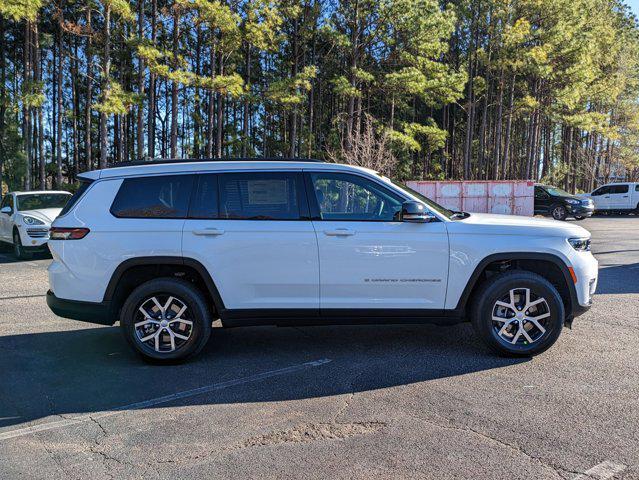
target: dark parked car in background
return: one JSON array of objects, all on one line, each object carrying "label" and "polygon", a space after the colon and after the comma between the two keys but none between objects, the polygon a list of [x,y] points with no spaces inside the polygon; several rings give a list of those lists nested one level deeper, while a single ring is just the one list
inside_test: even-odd
[{"label": "dark parked car in background", "polygon": [[589,198],[585,198],[576,196],[556,187],[543,185],[535,185],[534,190],[534,214],[548,215],[557,220],[564,220],[568,217],[573,217],[577,220],[581,220],[588,217],[592,216],[594,212],[594,202]]}]

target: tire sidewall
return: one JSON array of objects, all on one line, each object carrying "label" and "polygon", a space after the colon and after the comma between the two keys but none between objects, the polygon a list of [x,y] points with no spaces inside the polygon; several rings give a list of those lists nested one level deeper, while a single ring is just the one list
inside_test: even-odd
[{"label": "tire sidewall", "polygon": [[[186,281],[178,279],[167,278],[148,281],[135,289],[126,300],[120,313],[120,325],[125,337],[134,350],[146,360],[155,363],[175,363],[186,359],[196,354],[206,345],[211,333],[211,319],[206,302],[201,292],[195,287]],[[138,341],[135,330],[136,314],[138,308],[142,302],[151,297],[158,295],[169,295],[174,296],[185,303],[191,312],[193,325],[193,330],[187,343],[178,350],[167,353],[160,353],[143,345]]]},{"label": "tire sidewall", "polygon": [[[541,276],[527,272],[501,274],[481,291],[473,312],[473,326],[482,339],[494,350],[502,354],[514,356],[532,356],[543,352],[549,348],[555,343],[562,331],[565,315],[565,311],[562,299],[553,285]],[[547,332],[543,338],[528,346],[514,345],[509,345],[499,338],[493,328],[492,313],[495,302],[507,294],[513,288],[530,288],[532,293],[544,297],[548,304],[551,314],[550,321],[546,323]]]},{"label": "tire sidewall", "polygon": [[17,259],[22,260],[27,259],[29,256],[25,250],[22,244],[20,234],[16,231],[14,231],[13,236],[13,251],[14,255]]},{"label": "tire sidewall", "polygon": [[[560,220],[562,221],[566,219],[567,213],[566,207],[562,205],[558,204],[555,205],[551,207],[551,216],[556,220]],[[563,213],[560,217],[556,217],[554,213],[555,209],[558,209],[556,208],[561,208],[563,209]]]}]

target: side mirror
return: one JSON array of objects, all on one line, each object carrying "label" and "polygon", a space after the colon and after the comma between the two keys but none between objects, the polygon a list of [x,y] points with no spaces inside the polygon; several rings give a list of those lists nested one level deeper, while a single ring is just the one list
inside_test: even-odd
[{"label": "side mirror", "polygon": [[399,219],[403,222],[420,223],[426,223],[430,222],[436,218],[426,209],[425,205],[419,202],[413,201],[407,201],[402,204],[401,218]]},{"label": "side mirror", "polygon": [[11,215],[13,212],[11,207],[10,206],[6,206],[1,209],[0,208],[0,213],[5,213],[3,214]]}]

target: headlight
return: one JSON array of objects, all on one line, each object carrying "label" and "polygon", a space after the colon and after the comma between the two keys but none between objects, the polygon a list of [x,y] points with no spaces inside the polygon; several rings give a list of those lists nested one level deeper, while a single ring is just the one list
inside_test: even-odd
[{"label": "headlight", "polygon": [[27,225],[44,225],[44,222],[36,218],[28,216],[23,216],[23,222]]},{"label": "headlight", "polygon": [[566,199],[566,202],[570,204],[576,205],[582,203],[578,200],[574,199]]},{"label": "headlight", "polygon": [[591,243],[591,239],[589,238],[570,238],[569,237],[568,242],[575,250],[580,251],[590,251]]}]

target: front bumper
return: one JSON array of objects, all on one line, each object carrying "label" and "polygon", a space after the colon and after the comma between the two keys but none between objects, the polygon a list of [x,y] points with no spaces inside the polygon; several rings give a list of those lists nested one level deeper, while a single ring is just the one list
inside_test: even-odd
[{"label": "front bumper", "polygon": [[111,302],[107,301],[98,303],[62,299],[55,296],[53,292],[49,290],[46,295],[47,304],[54,314],[61,317],[91,323],[112,326],[115,322],[115,316],[112,311]]},{"label": "front bumper", "polygon": [[46,225],[29,226],[27,225],[17,225],[17,229],[19,233],[22,244],[26,249],[46,249],[46,246],[49,240],[49,230],[50,226]]},{"label": "front bumper", "polygon": [[594,213],[594,209],[595,211],[594,205],[576,205],[566,204],[567,211],[570,215],[582,217],[591,217]]}]

